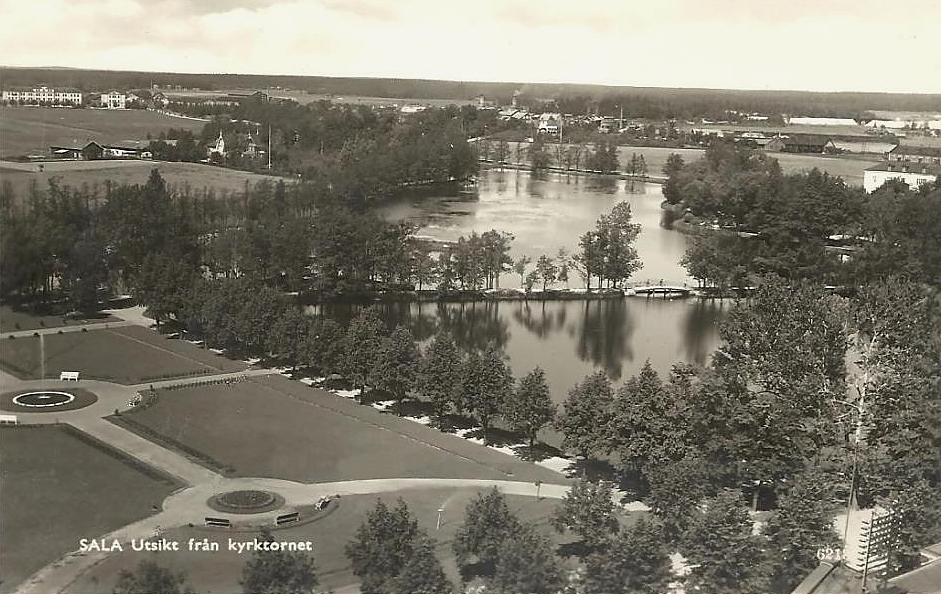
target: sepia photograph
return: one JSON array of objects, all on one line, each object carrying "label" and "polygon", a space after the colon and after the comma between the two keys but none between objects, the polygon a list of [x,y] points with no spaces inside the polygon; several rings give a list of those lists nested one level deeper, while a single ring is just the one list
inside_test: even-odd
[{"label": "sepia photograph", "polygon": [[0,594],[941,594],[941,0],[0,0]]}]

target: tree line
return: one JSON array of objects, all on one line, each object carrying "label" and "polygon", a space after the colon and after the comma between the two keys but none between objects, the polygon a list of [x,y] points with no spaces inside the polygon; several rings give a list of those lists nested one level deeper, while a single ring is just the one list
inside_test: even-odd
[{"label": "tree line", "polygon": [[815,169],[805,173],[784,175],[777,160],[758,152],[718,142],[711,145],[702,159],[686,164],[679,155],[672,155],[663,172],[669,176],[663,190],[667,203],[689,221],[703,220],[719,229],[697,234],[682,260],[689,274],[707,285],[721,288],[752,286],[754,279],[768,273],[796,280],[809,279],[827,284],[856,286],[891,275],[903,274],[911,279],[941,287],[941,236],[936,232],[941,224],[941,183],[925,184],[915,192],[900,182],[889,182],[871,194]]},{"label": "tree line", "polygon": [[413,225],[386,221],[370,211],[350,208],[334,188],[313,182],[293,184],[262,182],[232,193],[194,192],[190,188],[171,189],[155,169],[145,185],[106,185],[104,195],[85,187],[74,189],[52,181],[45,192],[34,186],[26,197],[15,196],[7,183],[0,192],[0,222],[3,226],[0,280],[3,298],[45,307],[64,302],[65,309],[90,314],[96,312],[109,294],[132,293],[148,306],[158,321],[182,317],[187,302],[213,282],[242,278],[279,291],[304,293],[312,298],[381,290],[476,291],[500,287],[501,276],[515,270],[529,291],[540,280],[544,290],[557,281],[568,283],[569,270],[577,270],[588,283],[598,278],[598,285],[619,286],[640,266],[633,244],[640,227],[630,222],[630,209],[626,203],[616,205],[611,214],[600,217],[596,229],[582,238],[581,250],[572,255],[540,256],[533,271],[530,256],[511,257],[513,235],[492,230],[459,238],[453,245],[436,246],[415,238]]}]

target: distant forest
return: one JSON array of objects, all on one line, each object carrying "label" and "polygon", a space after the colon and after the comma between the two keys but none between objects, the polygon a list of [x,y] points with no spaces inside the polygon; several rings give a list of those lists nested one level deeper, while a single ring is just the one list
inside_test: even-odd
[{"label": "distant forest", "polygon": [[51,68],[22,68],[0,67],[0,78],[5,86],[25,86],[42,84],[75,87],[87,91],[111,88],[147,88],[153,83],[162,86],[178,85],[189,88],[214,89],[285,87],[317,94],[366,96],[396,98],[469,100],[481,94],[501,104],[510,104],[514,91],[520,91],[524,104],[534,104],[554,100],[562,111],[572,113],[596,112],[606,114],[614,113],[616,105],[624,105],[626,117],[668,118],[720,117],[728,110],[771,114],[784,113],[792,115],[862,117],[870,110],[941,111],[941,95],[926,95],[861,92],[824,93],[800,91],[760,91],[623,87],[593,85],[473,82],[371,78],[346,78],[276,75],[162,73]]}]

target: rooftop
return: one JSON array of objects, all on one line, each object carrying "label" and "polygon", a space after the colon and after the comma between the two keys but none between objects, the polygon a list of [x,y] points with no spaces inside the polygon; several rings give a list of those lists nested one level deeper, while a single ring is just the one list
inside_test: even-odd
[{"label": "rooftop", "polygon": [[903,173],[926,174],[941,175],[941,165],[925,163],[893,162],[884,162],[866,168],[866,171],[881,171]]}]

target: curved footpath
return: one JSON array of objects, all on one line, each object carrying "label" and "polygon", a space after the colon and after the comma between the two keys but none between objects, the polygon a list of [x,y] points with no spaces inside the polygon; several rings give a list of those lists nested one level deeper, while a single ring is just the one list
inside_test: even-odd
[{"label": "curved footpath", "polygon": [[[271,520],[285,509],[255,514],[232,515],[212,510],[206,502],[213,495],[233,490],[259,489],[277,492],[289,507],[312,505],[322,496],[376,494],[413,489],[440,488],[496,488],[509,495],[537,496],[536,487],[532,482],[474,479],[411,478],[373,479],[308,484],[269,478],[226,478],[178,454],[106,420],[115,410],[128,411],[140,391],[194,382],[194,377],[129,386],[94,380],[81,380],[78,385],[95,393],[99,399],[94,403],[78,410],[39,413],[17,412],[18,421],[25,424],[66,423],[158,470],[173,476],[188,485],[164,499],[161,512],[99,537],[126,543],[130,540],[155,537],[163,529],[203,523],[205,516],[219,517],[234,520]],[[73,551],[35,573],[14,591],[19,594],[48,594],[62,592],[88,569],[104,560],[110,553]],[[1,373],[0,388],[3,392],[26,389],[66,390],[77,383],[48,380],[21,380],[7,373]],[[571,487],[563,484],[542,484],[539,490],[540,497],[561,499]],[[271,375],[273,370],[248,370],[248,371],[199,377],[199,381],[249,375]],[[626,509],[647,509],[641,503],[635,502]]]}]

